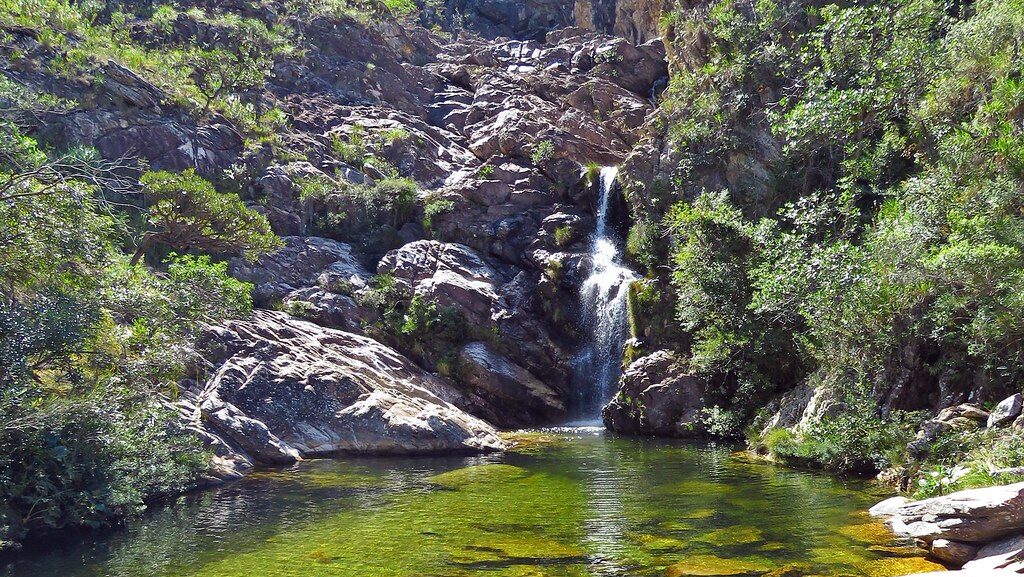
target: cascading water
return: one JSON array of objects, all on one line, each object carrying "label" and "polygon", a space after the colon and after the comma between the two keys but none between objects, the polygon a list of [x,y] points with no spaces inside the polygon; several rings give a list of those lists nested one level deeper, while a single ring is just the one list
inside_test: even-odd
[{"label": "cascading water", "polygon": [[591,265],[590,275],[582,282],[580,290],[581,324],[590,338],[578,355],[575,364],[578,413],[581,418],[593,418],[599,415],[601,407],[609,398],[618,380],[624,344],[628,334],[627,299],[630,282],[638,277],[621,263],[621,253],[614,232],[609,230],[609,207],[618,168],[606,167],[600,170],[600,195],[596,226],[591,239],[590,255]]}]

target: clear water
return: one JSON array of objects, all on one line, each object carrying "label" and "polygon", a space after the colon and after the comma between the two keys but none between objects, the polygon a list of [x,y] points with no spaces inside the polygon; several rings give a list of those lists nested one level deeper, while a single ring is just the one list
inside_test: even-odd
[{"label": "clear water", "polygon": [[116,532],[51,546],[48,554],[23,557],[0,569],[0,575],[11,577],[146,576],[289,577],[655,576],[718,575],[799,575],[887,577],[937,568],[908,548],[892,542],[882,526],[864,517],[863,510],[878,499],[857,486],[825,477],[745,462],[730,455],[728,448],[674,441],[614,437],[593,427],[518,434],[516,450],[503,455],[469,458],[372,458],[305,462],[286,470],[263,471],[236,483],[183,498]]},{"label": "clear water", "polygon": [[610,199],[617,172],[617,167],[603,167],[600,172],[600,193],[596,227],[591,239],[591,271],[580,287],[580,303],[583,326],[591,338],[576,359],[576,390],[580,392],[577,414],[582,417],[597,418],[603,404],[609,400],[618,380],[624,344],[628,334],[627,299],[630,283],[638,277],[622,264],[619,240],[608,229]]}]

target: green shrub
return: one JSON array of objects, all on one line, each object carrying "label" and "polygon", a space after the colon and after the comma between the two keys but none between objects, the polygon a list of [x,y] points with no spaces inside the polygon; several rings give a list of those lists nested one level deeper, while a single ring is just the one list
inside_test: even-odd
[{"label": "green shrub", "polygon": [[536,166],[553,158],[555,150],[554,143],[549,140],[544,140],[533,144],[530,159]]},{"label": "green shrub", "polygon": [[572,243],[574,235],[572,227],[566,225],[555,228],[554,235],[555,242],[558,247],[564,247]]},{"label": "green shrub", "polygon": [[927,458],[916,473],[916,481],[912,486],[915,498],[925,498],[954,491],[1024,481],[1024,474],[1017,472],[1024,460],[1024,436],[1015,431],[999,431],[975,429],[959,430],[954,429],[944,432],[933,444]]},{"label": "green shrub", "polygon": [[783,428],[776,428],[769,431],[757,442],[773,456],[784,462],[842,473],[870,474],[904,462],[907,443],[913,438],[922,415],[894,410],[888,417],[878,416],[874,401],[861,394],[847,394],[846,401],[831,414],[809,422],[797,432]]},{"label": "green shrub", "polygon": [[589,187],[593,187],[599,185],[600,179],[601,166],[595,162],[589,162],[586,166],[586,185]]},{"label": "green shrub", "polygon": [[439,198],[433,195],[427,199],[424,205],[424,214],[423,227],[429,231],[432,227],[434,218],[438,216],[452,212],[455,208],[455,202],[450,199]]},{"label": "green shrub", "polygon": [[218,254],[244,253],[250,260],[280,246],[281,242],[272,231],[268,220],[264,215],[248,208],[236,195],[217,192],[212,184],[196,174],[193,168],[180,173],[161,171],[142,174],[141,181],[146,190],[150,230],[145,232],[133,258],[136,263],[154,244],[164,244],[179,250],[194,250]]},{"label": "green shrub", "polygon": [[363,168],[368,153],[365,141],[365,129],[360,125],[353,125],[349,133],[344,137],[339,133],[334,134],[331,141],[332,149],[339,159],[359,170]]},{"label": "green shrub", "polygon": [[[79,150],[48,158],[32,140],[0,122],[4,152],[0,157],[0,356],[0,490],[0,548],[13,547],[24,537],[66,527],[108,525],[143,508],[146,499],[191,488],[210,463],[194,433],[180,429],[178,413],[165,405],[176,398],[179,381],[187,375],[200,378],[194,339],[203,326],[251,311],[250,285],[228,277],[226,264],[205,255],[169,255],[164,271],[131,264],[119,248],[128,244],[123,224],[132,215],[123,213],[125,203],[107,202],[106,190],[85,184],[81,179],[112,187],[123,183],[110,166]],[[238,208],[219,196],[206,181],[189,181],[188,176],[151,173],[147,179],[153,192],[166,187],[176,200],[174,208],[158,212],[188,221],[174,234],[213,237],[209,222],[234,223],[233,219],[210,219],[210,213]],[[137,200],[133,189],[117,188],[128,200]]]}]

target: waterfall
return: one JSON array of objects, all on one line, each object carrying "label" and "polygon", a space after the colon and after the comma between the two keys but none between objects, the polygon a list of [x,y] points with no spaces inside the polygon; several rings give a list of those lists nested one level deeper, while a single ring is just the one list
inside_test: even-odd
[{"label": "waterfall", "polygon": [[581,325],[589,338],[576,358],[575,377],[579,416],[585,418],[597,418],[603,404],[608,401],[614,390],[619,376],[623,347],[628,334],[627,299],[630,282],[638,277],[622,264],[618,240],[608,227],[609,211],[613,186],[618,171],[617,167],[605,167],[600,170],[600,194],[597,221],[590,243],[590,273],[580,286]]}]

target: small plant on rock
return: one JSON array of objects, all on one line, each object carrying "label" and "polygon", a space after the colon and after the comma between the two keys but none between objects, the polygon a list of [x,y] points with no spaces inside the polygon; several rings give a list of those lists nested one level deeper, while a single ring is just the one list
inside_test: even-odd
[{"label": "small plant on rock", "polygon": [[531,160],[536,166],[553,158],[555,150],[554,143],[549,140],[544,140],[535,144],[531,153]]}]

